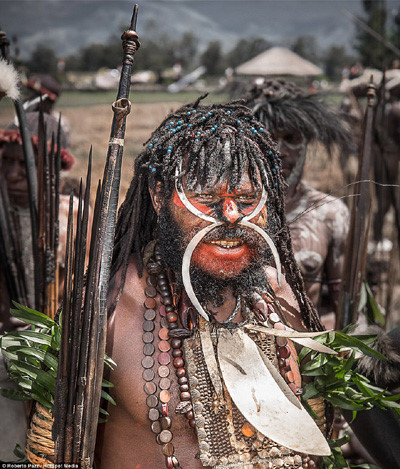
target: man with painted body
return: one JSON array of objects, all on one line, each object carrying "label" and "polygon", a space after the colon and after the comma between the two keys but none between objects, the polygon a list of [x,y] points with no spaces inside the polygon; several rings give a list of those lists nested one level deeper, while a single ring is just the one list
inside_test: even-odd
[{"label": "man with painted body", "polygon": [[[345,248],[349,224],[349,212],[346,206],[341,200],[310,187],[302,179],[308,143],[314,141],[322,143],[329,152],[332,145],[336,143],[344,150],[348,144],[348,136],[339,119],[333,111],[314,96],[305,95],[296,85],[284,81],[268,80],[254,86],[250,92],[248,103],[257,118],[262,121],[277,142],[282,162],[282,172],[288,185],[285,201],[287,222],[289,226],[296,260],[300,268],[308,295],[315,307],[319,308],[321,303],[322,284],[326,282],[329,292],[329,311],[337,312]],[[331,317],[328,327],[335,327]]]},{"label": "man with painted body", "polygon": [[299,272],[290,249],[290,238],[283,216],[283,187],[278,156],[267,134],[247,109],[240,105],[202,106],[197,102],[179,110],[165,120],[155,132],[136,161],[135,174],[119,214],[114,255],[107,352],[118,364],[109,378],[113,383],[112,393],[117,405],[109,406],[110,418],[98,435],[97,460],[100,467],[139,468],[172,467],[192,468],[209,467],[221,468],[314,467],[314,462],[304,453],[329,454],[326,441],[299,402],[301,380],[293,340],[273,335],[278,330],[290,335],[290,327],[298,331],[321,330],[319,320],[304,292]]}]

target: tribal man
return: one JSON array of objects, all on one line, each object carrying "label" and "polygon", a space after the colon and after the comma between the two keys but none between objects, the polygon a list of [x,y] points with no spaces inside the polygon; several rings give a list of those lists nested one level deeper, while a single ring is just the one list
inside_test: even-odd
[{"label": "tribal man", "polygon": [[[290,234],[284,220],[283,184],[279,156],[268,134],[247,108],[238,103],[204,106],[199,100],[169,116],[153,134],[135,163],[135,173],[118,218],[112,275],[113,281],[107,342],[108,353],[118,364],[109,379],[115,385],[112,390],[117,406],[109,406],[109,421],[99,430],[97,461],[101,468],[221,468],[316,467],[309,455],[330,454],[326,439],[300,403],[301,383],[294,340],[313,346],[310,331],[322,331],[318,317],[305,293],[300,273],[291,250]],[[318,423],[326,426],[322,402]]]},{"label": "tribal man", "polygon": [[307,293],[316,308],[320,307],[323,281],[328,286],[330,303],[329,311],[336,312],[340,289],[345,247],[349,224],[349,211],[341,200],[316,190],[305,183],[302,179],[308,144],[313,141],[321,143],[330,152],[333,145],[338,144],[342,152],[349,148],[349,136],[335,112],[315,95],[307,95],[295,85],[281,80],[266,80],[252,87],[247,98],[247,105],[253,109],[254,114],[265,126],[277,143],[282,161],[282,172],[289,187],[285,197],[286,213],[292,239],[294,253],[303,277]]}]

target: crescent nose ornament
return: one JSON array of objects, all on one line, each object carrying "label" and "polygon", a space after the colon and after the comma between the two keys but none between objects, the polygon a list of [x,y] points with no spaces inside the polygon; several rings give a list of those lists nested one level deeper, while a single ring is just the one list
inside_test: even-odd
[{"label": "crescent nose ornament", "polygon": [[[209,317],[197,298],[191,283],[190,268],[191,259],[194,251],[197,246],[208,233],[217,227],[225,224],[225,223],[203,213],[191,204],[185,194],[181,183],[179,179],[180,170],[177,166],[175,174],[175,186],[178,196],[183,204],[191,213],[200,218],[212,224],[199,231],[190,241],[184,253],[182,265],[182,276],[184,287],[189,298],[195,308],[203,318],[209,321]],[[262,194],[259,202],[253,212],[240,220],[237,224],[242,225],[254,230],[264,239],[271,250],[273,255],[277,271],[277,281],[279,286],[281,286],[281,264],[278,252],[270,236],[262,229],[249,221],[260,213],[266,202],[267,198],[267,193],[264,187]]]}]

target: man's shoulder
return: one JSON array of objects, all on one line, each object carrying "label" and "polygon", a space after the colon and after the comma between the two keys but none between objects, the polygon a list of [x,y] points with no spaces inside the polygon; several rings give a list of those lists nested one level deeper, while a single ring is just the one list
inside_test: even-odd
[{"label": "man's shoulder", "polygon": [[[143,309],[143,304],[145,297],[146,280],[145,275],[140,276],[138,266],[135,258],[131,255],[126,272],[125,280],[122,292],[116,306],[113,316],[117,315],[120,317],[132,318],[138,311]],[[112,299],[115,299],[121,284],[122,268],[116,274],[113,290],[110,294]]]},{"label": "man's shoulder", "polygon": [[349,214],[349,210],[345,203],[339,198],[335,196],[318,190],[307,185],[303,183],[303,196],[307,198],[308,203],[308,207],[315,206],[315,210],[318,210],[335,217],[339,214],[343,216]]}]

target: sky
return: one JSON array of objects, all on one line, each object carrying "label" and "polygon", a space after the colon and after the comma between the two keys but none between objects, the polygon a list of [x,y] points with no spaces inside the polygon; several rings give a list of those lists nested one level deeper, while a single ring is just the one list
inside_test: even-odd
[{"label": "sky", "polygon": [[[345,46],[350,53],[354,44],[355,27],[351,20],[343,14],[345,10],[362,17],[363,13],[361,0],[166,0],[138,0],[139,8],[137,31],[142,40],[155,34],[159,36],[165,33],[169,37],[179,37],[183,32],[190,31],[196,36],[204,48],[210,40],[220,40],[224,50],[230,50],[239,38],[262,37],[270,41],[273,45],[288,46],[300,35],[314,35],[322,49],[334,44]],[[119,34],[129,23],[133,5],[133,1],[107,0],[100,1],[85,0],[0,0],[0,25],[10,38],[17,35],[22,58],[27,58],[39,43],[53,47],[59,57],[77,52],[79,48],[93,42],[104,43],[113,34]],[[386,0],[389,16],[400,8],[400,0]]]}]

